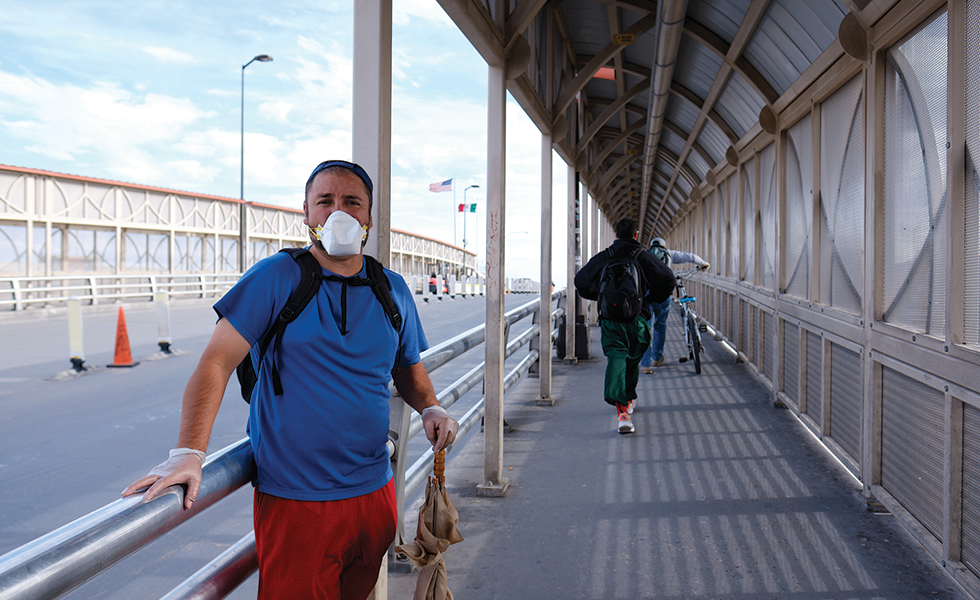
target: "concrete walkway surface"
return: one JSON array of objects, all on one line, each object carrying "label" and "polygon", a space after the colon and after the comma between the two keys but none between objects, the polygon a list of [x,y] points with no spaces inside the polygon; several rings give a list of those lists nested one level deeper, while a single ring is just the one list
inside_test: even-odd
[{"label": "concrete walkway surface", "polygon": [[[571,366],[553,361],[555,406],[537,406],[539,380],[523,379],[506,398],[505,417],[512,429],[505,435],[504,463],[513,484],[504,498],[477,497],[475,487],[483,478],[483,433],[449,459],[446,482],[459,513],[464,541],[446,551],[450,588],[457,599],[852,599],[967,598],[958,587],[890,515],[869,511],[857,484],[788,411],[774,408],[768,392],[723,344],[706,336],[702,375],[695,375],[693,363],[678,363],[683,344],[678,318],[671,314],[665,364],[640,377],[634,434],[622,435],[616,431],[615,409],[602,401],[604,366],[597,327],[591,330],[592,358]],[[390,573],[388,598],[411,598],[417,574]],[[415,519],[406,524],[407,537],[414,537]]]}]

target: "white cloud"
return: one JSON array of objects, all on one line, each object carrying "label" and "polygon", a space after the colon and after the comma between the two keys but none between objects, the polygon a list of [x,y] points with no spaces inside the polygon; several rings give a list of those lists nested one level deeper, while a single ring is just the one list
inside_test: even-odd
[{"label": "white cloud", "polygon": [[156,94],[134,95],[112,83],[97,83],[87,88],[69,84],[56,85],[39,78],[0,73],[0,89],[5,89],[5,98],[0,106],[3,114],[17,114],[19,118],[0,123],[8,133],[8,139],[18,139],[33,152],[60,160],[70,160],[91,154],[101,155],[98,162],[107,164],[111,173],[116,165],[132,164],[144,152],[143,148],[154,144],[179,140],[183,131],[197,121],[210,115],[187,100]]},{"label": "white cloud", "polygon": [[258,109],[263,115],[283,124],[288,124],[288,116],[290,112],[294,107],[292,103],[284,101],[277,101],[273,102],[265,102],[260,104]]},{"label": "white cloud", "polygon": [[171,48],[150,46],[143,46],[142,51],[154,57],[165,62],[182,63],[191,63],[195,62],[195,58],[191,55]]},{"label": "white cloud", "polygon": [[408,26],[412,17],[416,17],[441,26],[456,27],[452,21],[441,7],[436,0],[399,0],[393,3],[392,10],[393,14],[392,18],[393,26],[399,27]]}]

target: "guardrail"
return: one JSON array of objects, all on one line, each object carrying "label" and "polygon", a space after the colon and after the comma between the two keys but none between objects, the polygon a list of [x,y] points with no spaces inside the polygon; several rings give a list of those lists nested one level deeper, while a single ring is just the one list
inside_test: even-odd
[{"label": "guardrail", "polygon": [[115,275],[94,275],[0,278],[0,310],[18,311],[33,307],[49,307],[64,306],[72,295],[91,305],[122,300],[153,300],[157,292],[168,292],[172,298],[186,297],[199,298],[220,297],[241,278],[241,273],[211,273],[207,274]]},{"label": "guardrail", "polygon": [[[183,510],[184,488],[175,485],[154,501],[144,504],[139,496],[117,500],[54,531],[0,557],[0,600],[51,599],[63,595],[202,511],[251,481],[254,465],[250,440],[246,438],[211,455],[205,463],[199,496],[190,510]],[[224,598],[257,570],[254,535],[250,532],[162,598],[169,600],[186,599],[207,600]],[[425,452],[409,466],[409,441],[422,430],[421,420],[393,394],[392,423],[399,422],[399,431],[391,431],[399,515],[399,526],[396,543],[403,541],[405,502],[424,482],[433,460],[431,451]],[[485,325],[480,325],[428,350],[422,354],[423,365],[431,372],[485,341]],[[437,395],[441,406],[449,407],[483,379],[482,362]],[[457,442],[478,425],[484,414],[484,401],[482,397],[460,420]],[[533,349],[506,375],[504,389],[509,390],[539,357],[539,350]],[[536,299],[505,314],[508,340],[511,326],[537,311],[540,304]],[[506,345],[506,356],[510,356],[538,335],[539,325],[535,323]],[[551,313],[551,323],[555,322],[565,310],[558,308]],[[558,331],[552,326],[550,339],[555,340]],[[564,291],[553,294],[553,299],[561,297]]]}]

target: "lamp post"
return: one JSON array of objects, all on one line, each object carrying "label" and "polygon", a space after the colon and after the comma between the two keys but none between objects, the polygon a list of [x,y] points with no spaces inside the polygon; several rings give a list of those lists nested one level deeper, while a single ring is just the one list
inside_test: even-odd
[{"label": "lamp post", "polygon": [[245,272],[247,265],[247,246],[248,242],[247,219],[247,209],[244,200],[244,90],[244,80],[245,68],[256,61],[263,62],[269,62],[273,60],[271,56],[264,54],[256,56],[247,63],[242,66],[241,79],[241,146],[240,179],[240,198],[242,202],[240,206],[240,240],[239,263],[241,272]]},{"label": "lamp post", "polygon": [[467,243],[466,236],[466,214],[469,208],[466,199],[466,193],[468,189],[475,188],[479,188],[479,185],[473,184],[464,189],[464,202],[463,209],[464,216],[463,231],[463,247],[465,251]]}]

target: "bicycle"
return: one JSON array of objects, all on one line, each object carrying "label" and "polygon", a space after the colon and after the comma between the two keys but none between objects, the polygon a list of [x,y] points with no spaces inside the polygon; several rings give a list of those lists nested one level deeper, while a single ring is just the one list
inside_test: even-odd
[{"label": "bicycle", "polygon": [[706,330],[706,326],[698,324],[698,317],[694,310],[693,306],[697,297],[689,296],[685,291],[683,279],[699,269],[690,269],[683,271],[679,271],[675,273],[680,316],[684,325],[685,340],[688,350],[688,356],[680,359],[681,363],[693,360],[697,374],[701,374],[701,354],[703,350],[700,333]]}]

